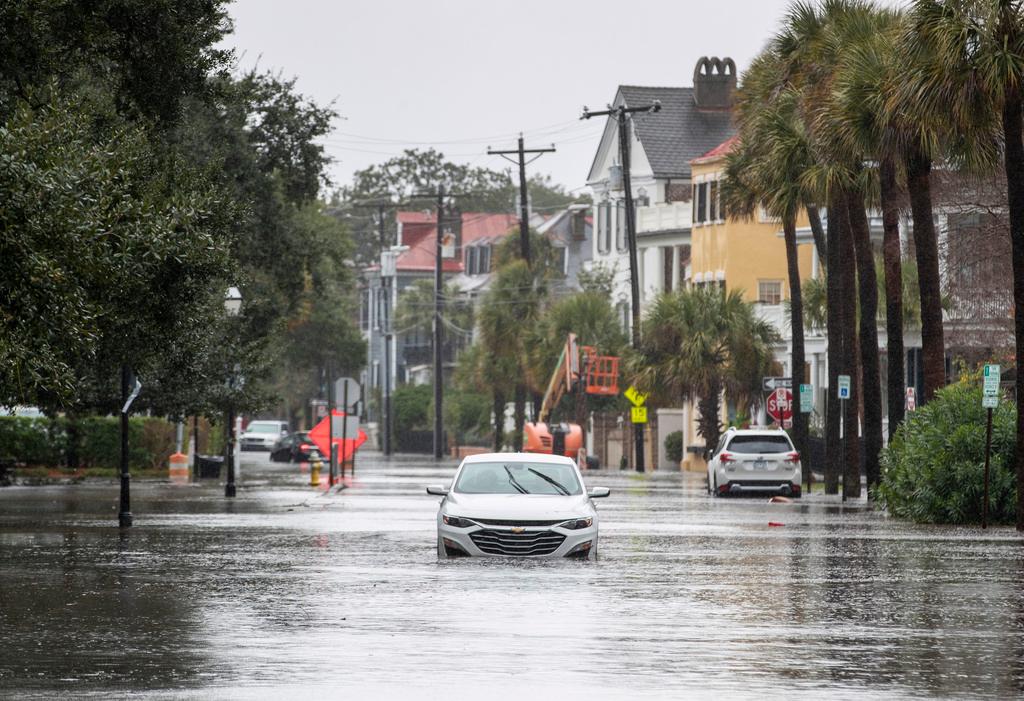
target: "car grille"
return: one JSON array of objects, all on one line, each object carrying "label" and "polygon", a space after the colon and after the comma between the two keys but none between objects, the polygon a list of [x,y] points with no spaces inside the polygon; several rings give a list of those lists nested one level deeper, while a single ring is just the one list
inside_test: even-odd
[{"label": "car grille", "polygon": [[506,531],[482,530],[469,534],[476,546],[485,553],[497,555],[514,555],[523,556],[546,555],[553,553],[564,541],[565,535],[551,531],[539,531],[519,533],[514,533]]},{"label": "car grille", "polygon": [[493,519],[473,518],[468,519],[482,525],[499,526],[506,526],[511,527],[515,526],[526,527],[539,527],[556,525],[571,520],[566,518],[551,520],[509,520]]}]

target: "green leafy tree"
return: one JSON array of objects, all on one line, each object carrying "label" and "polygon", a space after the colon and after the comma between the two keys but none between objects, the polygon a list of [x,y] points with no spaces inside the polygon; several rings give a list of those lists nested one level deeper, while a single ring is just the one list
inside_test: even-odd
[{"label": "green leafy tree", "polygon": [[129,118],[139,117],[161,126],[172,125],[180,119],[185,98],[210,92],[210,76],[225,72],[233,55],[218,45],[231,28],[223,0],[107,0],[98,3],[85,0],[8,0],[0,5],[0,24],[4,29],[4,41],[0,42],[0,119],[16,110],[19,101],[38,107],[86,87],[111,96],[119,114]]},{"label": "green leafy tree", "polygon": [[35,110],[22,106],[0,131],[0,216],[5,234],[0,243],[4,271],[0,282],[0,402],[64,406],[81,401],[98,406],[116,400],[116,392],[95,392],[105,376],[116,375],[122,363],[158,378],[175,370],[202,369],[224,296],[209,294],[211,287],[220,290],[229,267],[226,232],[231,232],[235,209],[220,190],[177,159],[159,158],[141,130],[123,125],[97,137],[89,116],[79,111],[75,103],[58,103]]}]

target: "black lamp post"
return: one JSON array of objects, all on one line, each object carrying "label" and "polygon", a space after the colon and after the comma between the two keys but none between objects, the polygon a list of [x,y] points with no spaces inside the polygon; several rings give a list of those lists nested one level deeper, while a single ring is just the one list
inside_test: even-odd
[{"label": "black lamp post", "polygon": [[[231,394],[235,388],[237,369],[233,369],[229,378],[229,387],[228,406],[225,431],[225,463],[227,471],[227,480],[225,488],[225,497],[236,497],[234,454],[235,433],[234,428],[235,417]],[[236,286],[228,287],[225,297],[225,310],[228,316],[235,317],[240,313],[242,302],[242,295]]]}]

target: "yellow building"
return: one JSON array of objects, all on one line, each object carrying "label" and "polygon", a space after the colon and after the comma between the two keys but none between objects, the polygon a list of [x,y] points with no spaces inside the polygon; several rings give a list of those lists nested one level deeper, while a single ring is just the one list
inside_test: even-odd
[{"label": "yellow building", "polygon": [[[780,222],[761,211],[750,220],[726,218],[721,208],[719,183],[724,176],[725,158],[735,141],[735,136],[701,157],[691,160],[692,178],[692,219],[690,259],[685,280],[688,285],[715,285],[727,290],[742,290],[745,300],[756,305],[757,314],[775,325],[785,341],[775,350],[780,374],[788,374],[789,358],[789,327],[785,304],[790,296],[785,248]],[[705,463],[699,451],[704,442],[697,432],[697,407],[692,404],[684,408],[684,469],[705,470]],[[799,263],[801,279],[806,280],[818,274],[818,262],[812,243],[798,244]],[[723,401],[721,422],[728,425],[730,408]],[[803,220],[796,223],[800,229],[809,225],[805,214]]]}]

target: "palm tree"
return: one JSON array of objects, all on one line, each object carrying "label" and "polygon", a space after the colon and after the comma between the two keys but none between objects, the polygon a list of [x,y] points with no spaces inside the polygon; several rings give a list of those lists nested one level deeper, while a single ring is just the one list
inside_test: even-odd
[{"label": "palm tree", "polygon": [[[873,13],[875,30],[859,36],[855,44],[843,53],[837,72],[834,94],[838,131],[847,151],[863,154],[877,164],[877,186],[883,226],[884,289],[888,368],[887,374],[889,434],[893,434],[904,418],[905,353],[903,339],[901,249],[898,224],[900,195],[897,182],[897,165],[904,157],[898,122],[886,107],[897,87],[900,71],[900,58],[895,50],[904,19],[900,12],[881,10]],[[868,484],[872,489],[878,481],[877,460],[870,460],[871,450],[868,463]],[[860,267],[866,274],[866,266],[875,264],[865,245]]]},{"label": "palm tree", "polygon": [[535,286],[534,274],[524,260],[514,259],[501,266],[494,275],[492,285],[482,301],[479,312],[481,339],[493,362],[507,372],[506,379],[512,386],[514,409],[515,433],[512,438],[513,449],[518,452],[522,449],[525,418],[525,406],[530,368],[527,357],[527,332],[536,323],[540,313],[540,298]]},{"label": "palm tree", "polygon": [[[861,30],[868,5],[854,0],[827,0],[818,8],[802,2],[795,4],[787,15],[781,30],[768,46],[778,56],[780,89],[790,88],[800,96],[799,111],[806,125],[815,164],[803,177],[816,185],[815,189],[824,193],[828,203],[828,230],[826,244],[828,275],[827,313],[829,387],[836,387],[839,374],[855,375],[855,313],[857,260],[849,215],[850,191],[856,189],[855,171],[859,163],[839,147],[831,114],[836,68],[852,35]],[[828,494],[837,492],[837,456],[845,449],[845,466],[859,466],[858,441],[846,441],[844,447],[839,440],[840,413],[837,400],[830,391],[826,411],[826,444],[825,487]],[[856,468],[847,471],[844,495],[858,495],[860,483]],[[844,419],[846,435],[857,435],[857,418],[855,412]]]},{"label": "palm tree", "polygon": [[921,97],[924,108],[948,114],[957,127],[983,124],[995,117],[1001,127],[1012,253],[1013,289],[1015,314],[1017,427],[1015,456],[1018,488],[1017,529],[1024,530],[1024,215],[1024,115],[1024,22],[1020,2],[1008,0],[963,0],[953,3],[934,0],[916,0],[912,9],[913,24],[908,34],[908,45],[914,52],[913,73],[908,81]]},{"label": "palm tree", "polygon": [[[795,393],[805,378],[805,353],[803,312],[796,231],[796,218],[811,196],[802,185],[804,173],[814,164],[807,137],[798,115],[798,97],[791,89],[773,95],[778,66],[774,56],[767,52],[756,59],[746,75],[737,105],[739,140],[727,156],[725,174],[722,186],[722,201],[728,215],[752,219],[760,206],[782,220],[790,292],[791,382]],[[811,470],[808,447],[808,415],[796,410],[793,414],[793,432],[797,449],[803,454],[803,479],[810,490]]]},{"label": "palm tree", "polygon": [[757,317],[751,304],[744,301],[740,290],[725,292],[715,288],[692,288],[659,295],[644,320],[641,346],[626,357],[626,374],[637,388],[650,394],[655,401],[667,404],[696,400],[699,409],[698,433],[704,438],[706,449],[713,449],[720,437],[721,400],[723,395],[738,403],[751,403],[760,396],[761,378],[768,372],[772,357],[772,345],[781,340],[772,325]]}]

